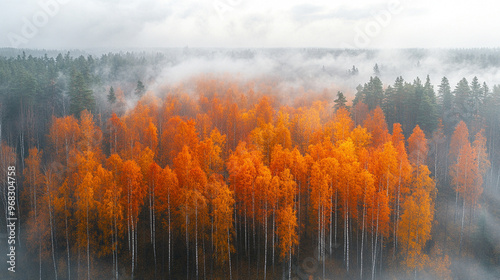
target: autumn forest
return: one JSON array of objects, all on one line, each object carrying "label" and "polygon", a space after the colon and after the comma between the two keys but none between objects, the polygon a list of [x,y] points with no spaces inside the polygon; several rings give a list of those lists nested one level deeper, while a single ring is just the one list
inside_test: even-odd
[{"label": "autumn forest", "polygon": [[[0,57],[1,135],[0,165],[2,185],[2,209],[6,208],[7,169],[16,166],[18,218],[17,239],[17,273],[27,279],[469,279],[494,279],[500,265],[500,238],[492,233],[500,218],[498,207],[500,148],[500,86],[489,86],[474,76],[451,81],[444,77],[391,77],[396,81],[381,80],[379,65],[375,65],[366,81],[349,89],[295,89],[291,95],[273,79],[258,78],[248,79],[232,73],[197,75],[174,85],[160,85],[137,69],[153,69],[166,57],[108,53],[98,58],[73,55]],[[346,79],[357,74],[358,68],[346,69]],[[124,79],[128,67],[134,69],[133,78]],[[0,239],[2,250],[7,250],[7,239]],[[474,264],[462,265],[469,260],[476,260]]]}]

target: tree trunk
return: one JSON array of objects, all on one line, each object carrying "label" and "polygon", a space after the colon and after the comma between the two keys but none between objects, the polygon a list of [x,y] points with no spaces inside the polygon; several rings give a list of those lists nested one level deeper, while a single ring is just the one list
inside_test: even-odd
[{"label": "tree trunk", "polygon": [[196,273],[196,279],[199,279],[199,271],[198,246],[198,222],[197,217],[198,219],[197,199],[199,198],[196,198],[195,213],[195,255]]},{"label": "tree trunk", "polygon": [[465,198],[463,201],[462,216],[461,223],[460,238],[459,247],[459,251],[458,255],[461,256],[463,237],[464,222],[465,210]]},{"label": "tree trunk", "polygon": [[[86,248],[87,252],[87,279],[90,280],[90,246],[89,227],[89,207],[88,202],[87,200],[86,207],[86,222],[87,244]],[[87,199],[88,201],[88,198]]]},{"label": "tree trunk", "polygon": [[65,204],[65,233],[66,237],[67,255],[67,259],[68,275],[68,279],[71,280],[71,271],[70,252],[69,238],[68,229],[68,222],[67,207],[66,198],[64,202]]},{"label": "tree trunk", "polygon": [[167,194],[168,212],[168,273],[169,279],[171,276],[171,258],[172,254],[171,249],[171,235],[172,237],[171,230],[171,220],[170,201],[170,195],[169,190]]},{"label": "tree trunk", "polygon": [[186,245],[186,268],[187,266],[186,275],[186,279],[189,280],[189,242],[188,242],[189,240],[188,221],[189,223],[187,210],[186,208],[185,221],[185,227]]},{"label": "tree trunk", "polygon": [[228,252],[229,264],[229,268],[230,280],[232,280],[232,276],[231,263],[231,258],[230,241],[230,237],[229,226],[227,229],[227,236]]},{"label": "tree trunk", "polygon": [[[50,187],[49,189],[50,181],[49,184],[47,186],[47,195],[49,196],[48,201],[49,220],[51,235],[51,247],[53,264],[55,276],[55,279],[57,280],[58,276],[57,271],[57,267],[55,254],[54,241],[54,231],[52,213],[52,209],[50,195]],[[49,176],[51,176],[50,173]]]},{"label": "tree trunk", "polygon": [[265,247],[264,266],[264,280],[266,280],[267,274],[267,250],[268,246],[267,242],[268,238],[268,224],[267,219],[268,221],[267,210],[267,199],[265,199],[265,219],[264,223],[265,231]]}]

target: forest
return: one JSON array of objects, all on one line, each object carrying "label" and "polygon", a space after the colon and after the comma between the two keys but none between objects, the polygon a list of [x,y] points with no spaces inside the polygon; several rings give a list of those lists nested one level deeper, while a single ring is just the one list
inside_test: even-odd
[{"label": "forest", "polygon": [[[0,253],[7,255],[7,190],[9,165],[17,168],[17,279],[468,279],[496,279],[500,271],[500,85],[480,80],[482,74],[450,79],[444,76],[405,77],[400,74],[381,82],[396,71],[382,60],[370,66],[346,67],[343,72],[318,62],[310,76],[281,69],[289,75],[265,77],[228,72],[216,73],[208,71],[185,76],[161,75],[164,65],[178,65],[184,60],[219,56],[216,51],[182,49],[169,52],[104,53],[99,55],[4,49],[0,52],[0,156],[1,202],[5,218],[1,220]],[[483,50],[450,50],[447,59],[456,65],[472,64],[474,69],[487,69],[500,60],[498,52]],[[323,50],[303,50],[304,61],[323,56],[377,58],[372,51]],[[260,51],[234,50],[223,53],[228,60],[249,61]],[[423,50],[406,50],[410,60],[426,64]],[[315,81],[312,73],[320,73],[329,86],[307,86]],[[259,50],[270,55],[282,56],[288,50]],[[294,88],[295,80],[310,81]]]}]

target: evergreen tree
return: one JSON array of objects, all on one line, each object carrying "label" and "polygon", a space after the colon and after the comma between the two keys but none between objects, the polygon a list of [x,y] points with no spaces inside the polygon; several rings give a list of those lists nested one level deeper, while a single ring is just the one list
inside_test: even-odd
[{"label": "evergreen tree", "polygon": [[382,103],[384,95],[383,85],[380,79],[376,76],[374,77],[370,77],[370,79],[369,83],[365,85],[363,89],[364,97],[364,103],[368,105],[369,109],[372,110],[378,106],[382,106]]},{"label": "evergreen tree", "polygon": [[108,101],[112,104],[114,104],[116,100],[116,98],[114,90],[112,86],[111,86],[109,90],[108,97],[107,95]]},{"label": "evergreen tree", "polygon": [[464,78],[458,82],[454,91],[455,96],[454,105],[455,114],[456,114],[463,120],[468,124],[472,120],[473,110],[473,102],[471,96],[471,89],[467,80]]},{"label": "evergreen tree", "polygon": [[70,101],[70,113],[78,117],[81,111],[86,110],[93,111],[95,104],[95,102],[92,90],[88,88],[88,82],[80,71],[74,70],[71,76],[70,87],[69,91]]},{"label": "evergreen tree", "polygon": [[424,84],[422,98],[420,102],[417,114],[417,124],[424,130],[427,135],[429,135],[433,132],[437,125],[437,115],[436,106],[437,108],[435,93],[432,85],[431,85],[429,76],[427,76],[425,86]]},{"label": "evergreen tree", "polygon": [[473,114],[477,116],[480,107],[483,100],[483,92],[480,84],[477,77],[475,76],[472,81],[471,84],[471,98]]},{"label": "evergreen tree", "polygon": [[444,76],[441,81],[441,83],[438,87],[438,96],[442,110],[443,113],[449,111],[451,111],[453,103],[453,97],[448,79]]},{"label": "evergreen tree", "polygon": [[346,108],[347,99],[341,91],[338,91],[337,95],[337,99],[335,100],[334,101],[335,105],[334,106],[334,110],[336,111],[340,108]]},{"label": "evergreen tree", "polygon": [[379,76],[380,74],[380,72],[378,64],[376,63],[373,68],[374,76]]},{"label": "evergreen tree", "polygon": [[136,89],[135,90],[135,94],[140,97],[145,93],[145,87],[143,83],[139,80],[137,83]]},{"label": "evergreen tree", "polygon": [[364,102],[364,94],[363,90],[364,88],[360,83],[356,88],[357,91],[356,92],[355,97],[353,101],[353,107],[357,105],[360,102]]},{"label": "evergreen tree", "polygon": [[349,70],[349,74],[352,76],[355,76],[359,74],[359,72],[358,68],[356,68],[353,64],[353,67]]},{"label": "evergreen tree", "polygon": [[392,127],[394,123],[403,123],[404,118],[405,100],[405,91],[404,80],[401,76],[396,78],[394,85],[392,87],[390,86],[386,89],[385,93],[382,107],[389,127]]},{"label": "evergreen tree", "polygon": [[454,97],[448,80],[446,77],[442,77],[441,83],[438,87],[439,110],[441,113],[441,119],[442,117],[445,133],[447,135],[451,135],[456,123],[458,123],[457,119],[453,111]]}]

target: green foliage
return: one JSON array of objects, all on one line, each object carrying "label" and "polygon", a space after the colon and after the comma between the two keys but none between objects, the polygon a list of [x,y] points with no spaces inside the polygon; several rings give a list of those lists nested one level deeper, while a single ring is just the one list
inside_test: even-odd
[{"label": "green foliage", "polygon": [[340,108],[346,108],[347,99],[341,91],[338,91],[337,95],[337,99],[335,100],[334,101],[335,105],[334,106],[334,110],[336,111]]},{"label": "green foliage", "polygon": [[145,87],[143,83],[139,80],[137,83],[137,85],[135,90],[135,94],[140,97],[144,94],[146,90],[145,91]]},{"label": "green foliage", "polygon": [[113,104],[116,102],[116,98],[114,90],[112,86],[111,86],[108,93],[107,98],[110,103]]},{"label": "green foliage", "polygon": [[86,109],[92,112],[94,111],[95,103],[93,92],[89,87],[89,82],[87,77],[79,71],[75,70],[72,74],[70,84],[69,97],[70,95],[70,113],[76,116],[79,116],[81,111]]}]

